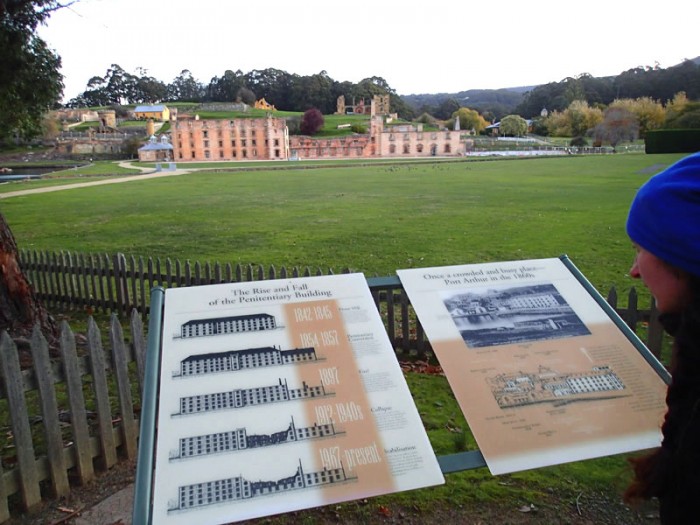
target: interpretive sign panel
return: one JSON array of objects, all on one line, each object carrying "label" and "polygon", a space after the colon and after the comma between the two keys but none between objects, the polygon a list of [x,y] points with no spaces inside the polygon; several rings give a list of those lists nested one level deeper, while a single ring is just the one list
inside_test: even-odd
[{"label": "interpretive sign panel", "polygon": [[624,333],[584,286],[573,268],[557,258],[402,270],[397,272],[489,467],[493,475],[653,447],[660,444],[660,427],[665,409],[665,383],[640,352],[633,342],[634,335]]},{"label": "interpretive sign panel", "polygon": [[443,483],[443,477],[363,274],[350,274],[169,289],[165,292],[152,510],[152,523],[174,524],[218,524]]}]

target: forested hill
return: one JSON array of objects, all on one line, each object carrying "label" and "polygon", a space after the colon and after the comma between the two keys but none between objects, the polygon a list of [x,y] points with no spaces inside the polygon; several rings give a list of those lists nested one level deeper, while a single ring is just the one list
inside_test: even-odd
[{"label": "forested hill", "polygon": [[539,115],[542,109],[562,111],[575,99],[584,99],[590,104],[609,104],[617,98],[632,98],[649,97],[664,103],[671,100],[676,93],[683,91],[690,100],[700,100],[700,56],[664,69],[659,67],[638,67],[623,72],[616,76],[602,77],[595,77],[585,74],[538,86],[527,86],[492,90],[475,89],[454,93],[424,94],[403,95],[401,98],[417,113],[427,112],[437,116],[442,113],[451,113],[454,106],[464,106],[475,109],[491,118],[498,118],[511,113],[516,113],[524,117],[529,118]]},{"label": "forested hill", "polygon": [[475,109],[481,113],[486,111],[500,117],[511,113],[522,101],[525,93],[531,90],[536,86],[495,89],[474,89],[451,94],[447,93],[402,95],[401,98],[416,111],[428,110],[429,113],[435,113],[435,110],[450,100],[456,101],[459,105]]}]

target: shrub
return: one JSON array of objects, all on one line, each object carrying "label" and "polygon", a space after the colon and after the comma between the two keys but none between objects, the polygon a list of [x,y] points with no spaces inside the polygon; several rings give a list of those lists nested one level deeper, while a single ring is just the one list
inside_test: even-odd
[{"label": "shrub", "polygon": [[289,134],[292,135],[296,135],[300,134],[301,126],[301,119],[295,116],[286,118],[286,122]]},{"label": "shrub", "polygon": [[319,109],[311,108],[304,113],[301,120],[300,129],[302,134],[309,135],[314,135],[324,126],[324,118]]},{"label": "shrub", "polygon": [[649,131],[645,137],[645,152],[649,154],[658,153],[692,153],[700,150],[700,129],[666,129]]}]

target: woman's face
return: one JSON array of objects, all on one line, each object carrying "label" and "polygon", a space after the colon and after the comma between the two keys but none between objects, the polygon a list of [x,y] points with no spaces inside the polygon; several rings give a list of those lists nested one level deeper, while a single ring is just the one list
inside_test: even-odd
[{"label": "woman's face", "polygon": [[629,273],[634,278],[641,279],[650,291],[655,299],[657,307],[660,313],[677,313],[684,309],[690,299],[690,291],[687,276],[684,272],[669,265],[651,253],[636,245],[637,254]]}]

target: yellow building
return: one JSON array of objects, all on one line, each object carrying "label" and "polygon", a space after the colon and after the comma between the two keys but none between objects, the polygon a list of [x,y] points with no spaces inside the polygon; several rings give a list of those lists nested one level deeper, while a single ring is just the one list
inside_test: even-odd
[{"label": "yellow building", "polygon": [[170,120],[170,111],[165,105],[140,105],[135,108],[133,114],[135,119],[141,120],[144,119],[151,119],[164,122]]},{"label": "yellow building", "polygon": [[270,111],[276,111],[276,110],[275,106],[270,104],[263,98],[260,98],[262,99],[256,101],[254,105],[255,110],[256,109],[260,109]]}]

